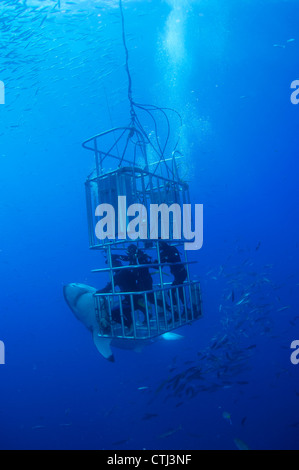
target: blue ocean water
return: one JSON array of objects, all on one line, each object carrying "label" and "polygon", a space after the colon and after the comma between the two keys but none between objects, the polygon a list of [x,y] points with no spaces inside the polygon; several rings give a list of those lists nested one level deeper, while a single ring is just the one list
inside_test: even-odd
[{"label": "blue ocean water", "polygon": [[291,104],[291,83],[299,77],[298,3],[294,0],[243,0],[163,0],[123,1],[134,96],[138,102],[174,107],[182,114],[181,149],[184,153],[181,170],[189,184],[192,202],[204,204],[204,246],[190,257],[199,262],[191,271],[201,281],[204,318],[178,331],[185,338],[177,342],[158,342],[138,352],[115,350],[116,363],[109,363],[99,355],[87,330],[74,317],[63,299],[62,287],[68,282],[80,282],[100,287],[107,281],[104,275],[90,273],[104,262],[100,253],[88,250],[84,181],[93,168],[93,156],[81,148],[82,141],[110,127],[128,122],[127,80],[118,1],[75,1],[2,0],[0,26],[0,79],[5,85],[5,105],[0,105],[0,201],[1,212],[0,255],[1,301],[0,338],[5,344],[5,365],[0,365],[0,449],[237,449],[240,440],[251,449],[299,449],[299,366],[291,364],[291,342],[299,339],[298,288],[298,131],[299,107]]}]

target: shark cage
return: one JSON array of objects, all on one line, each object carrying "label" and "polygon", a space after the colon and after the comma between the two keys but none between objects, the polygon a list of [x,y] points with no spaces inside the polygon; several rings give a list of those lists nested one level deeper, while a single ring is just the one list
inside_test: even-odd
[{"label": "shark cage", "polygon": [[[200,318],[202,313],[201,291],[199,282],[191,279],[188,259],[184,244],[186,240],[177,238],[175,223],[181,224],[181,220],[171,223],[167,239],[163,235],[160,223],[155,238],[151,237],[153,228],[147,225],[143,238],[132,239],[129,229],[131,218],[128,214],[127,207],[144,207],[143,218],[150,212],[152,205],[161,209],[162,205],[181,207],[190,203],[188,184],[180,180],[177,161],[182,155],[175,149],[169,159],[164,158],[165,147],[161,150],[161,144],[154,145],[151,139],[140,124],[137,115],[133,113],[132,120],[128,127],[114,128],[93,137],[82,144],[84,148],[93,152],[95,159],[95,167],[85,183],[90,249],[101,250],[106,258],[106,267],[91,272],[109,274],[110,280],[105,288],[94,293],[94,301],[99,334],[102,338],[133,340],[150,340],[190,323]],[[103,204],[108,204],[115,209],[115,218],[114,233],[100,239],[96,235],[97,224],[99,220],[97,208]],[[152,162],[155,151],[158,156],[158,161]],[[151,158],[148,162],[148,153]],[[170,220],[171,210],[168,214]]]},{"label": "shark cage", "polygon": [[[139,341],[152,340],[199,319],[202,313],[201,291],[199,282],[190,278],[190,265],[185,248],[185,239],[178,235],[182,222],[182,208],[191,207],[188,186],[180,177],[177,162],[182,156],[178,149],[179,138],[171,132],[170,113],[182,121],[181,116],[173,109],[135,103],[133,99],[131,74],[129,68],[129,52],[127,48],[122,0],[119,0],[122,29],[122,36],[126,59],[125,67],[128,80],[128,97],[130,108],[130,120],[128,126],[112,128],[93,137],[83,143],[84,148],[94,153],[95,167],[86,182],[86,198],[90,249],[103,251],[107,265],[92,272],[107,274],[107,285],[100,290],[88,286],[72,284],[64,289],[65,298],[76,316],[92,331],[95,344],[104,357],[113,360],[109,344],[126,344],[127,348]],[[98,236],[98,226],[108,214],[113,207],[112,219],[114,223],[107,228],[105,236]],[[143,224],[152,207],[156,208],[160,218],[155,225]],[[162,218],[162,210],[168,207],[168,221],[173,217],[166,234],[163,230],[163,224],[158,223]],[[132,215],[138,206],[139,218],[139,232],[132,229]],[[178,211],[178,216],[171,210],[175,207]],[[162,123],[164,132],[158,132]]]}]

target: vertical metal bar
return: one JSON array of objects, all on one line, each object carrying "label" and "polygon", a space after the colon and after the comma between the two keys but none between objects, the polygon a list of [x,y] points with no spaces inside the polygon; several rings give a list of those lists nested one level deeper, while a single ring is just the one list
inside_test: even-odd
[{"label": "vertical metal bar", "polygon": [[201,313],[201,299],[200,284],[196,284],[195,288],[196,296],[196,301],[197,309],[199,316]]},{"label": "vertical metal bar", "polygon": [[124,337],[126,336],[125,333],[124,318],[123,313],[122,296],[121,294],[118,294],[119,302],[120,314],[121,320],[122,336]]},{"label": "vertical metal bar", "polygon": [[187,304],[186,295],[185,288],[184,284],[181,288],[183,289],[183,293],[184,303],[185,314],[186,322],[188,321],[188,311]]},{"label": "vertical metal bar", "polygon": [[[156,178],[156,182],[159,196],[158,195],[159,206],[163,201],[164,203],[165,193],[164,191],[164,196],[162,199],[161,194],[161,190],[158,178]],[[162,236],[162,233],[161,234]]]},{"label": "vertical metal bar", "polygon": [[133,200],[136,200],[137,192],[136,178],[135,173],[135,169],[133,166]]},{"label": "vertical metal bar", "polygon": [[160,283],[160,287],[162,288],[164,287],[163,276],[162,268],[161,264],[160,247],[159,241],[155,241],[157,253],[157,258],[159,265],[159,269]]},{"label": "vertical metal bar", "polygon": [[113,182],[115,185],[115,179],[112,177],[115,175],[109,175],[108,178],[108,201],[106,201],[114,207],[114,208],[118,206],[117,205],[113,199],[112,190],[113,189],[112,186]]},{"label": "vertical metal bar", "polygon": [[181,311],[180,300],[178,287],[176,287],[176,291],[177,303],[178,313],[180,325],[182,322],[181,315]]},{"label": "vertical metal bar", "polygon": [[193,310],[195,310],[194,313],[194,317],[197,310],[197,301],[198,303],[197,294],[196,285],[192,283],[191,287],[192,293],[192,298],[191,300],[194,307]]},{"label": "vertical metal bar", "polygon": [[159,316],[157,300],[157,294],[155,290],[154,293],[154,297],[155,309],[155,313],[157,326],[157,330],[158,334],[160,333],[160,329]]},{"label": "vertical metal bar", "polygon": [[167,319],[166,308],[165,295],[164,290],[161,291],[162,295],[163,309],[164,319],[165,327],[167,330],[168,323]]},{"label": "vertical metal bar", "polygon": [[202,301],[201,286],[199,282],[198,283],[199,302],[199,306],[200,316],[202,315]]},{"label": "vertical metal bar", "polygon": [[165,323],[165,327],[167,328],[167,321],[166,306],[165,295],[164,286],[162,269],[161,265],[160,248],[159,241],[156,241],[156,245],[158,261],[159,265],[160,284],[162,295],[163,307]]},{"label": "vertical metal bar", "polygon": [[185,249],[182,251],[184,251],[185,261],[186,262],[185,267],[187,274],[187,278],[188,282],[190,282],[190,278],[189,267],[187,253]]},{"label": "vertical metal bar", "polygon": [[136,329],[135,312],[133,298],[133,294],[130,294],[131,313],[132,315],[133,331],[134,338],[137,339],[136,330]]},{"label": "vertical metal bar", "polygon": [[[97,144],[97,140],[95,137],[94,142],[95,157],[96,163],[96,172],[97,176],[96,181],[97,189],[96,193],[98,198],[98,200],[95,205],[97,207],[101,202],[100,180],[100,173],[102,173],[102,165],[101,152],[98,151]],[[99,161],[99,156],[100,154],[101,170],[100,172]],[[104,241],[100,241],[99,244],[104,244]]]},{"label": "vertical metal bar", "polygon": [[[100,180],[100,176],[99,159],[99,153],[101,156],[101,152],[98,151],[97,146],[97,141],[95,137],[94,142],[95,155],[96,163],[96,172],[97,176],[96,180],[97,188],[98,202],[97,200],[96,206],[98,206],[101,202],[101,196],[99,180]],[[101,165],[101,174],[102,172],[102,161],[100,157]]]},{"label": "vertical metal bar", "polygon": [[[141,182],[142,188],[143,200],[142,202],[146,208],[148,216],[148,218],[150,213],[149,210],[150,208],[148,204],[147,205],[146,189],[144,179],[144,173],[142,173],[141,176]],[[150,239],[150,225],[151,224],[147,223],[147,238]],[[149,201],[150,203],[152,202],[150,201]]]},{"label": "vertical metal bar", "polygon": [[184,248],[185,262],[186,262],[185,267],[187,274],[187,279],[189,287],[190,305],[192,317],[192,320],[194,317],[193,307],[192,296],[190,283],[191,283],[190,277],[190,273],[188,261],[187,253],[185,249]]},{"label": "vertical metal bar", "polygon": [[192,293],[192,289],[190,283],[189,284],[188,288],[189,290],[189,294],[190,304],[190,308],[192,319],[194,319],[194,313],[193,304]]},{"label": "vertical metal bar", "polygon": [[85,184],[86,200],[87,213],[88,229],[88,234],[90,247],[94,247],[95,243],[95,237],[94,239],[95,234],[94,227],[94,222],[92,209],[91,188],[91,183],[88,179]]},{"label": "vertical metal bar", "polygon": [[138,170],[137,183],[137,197],[138,195],[136,202],[140,203],[144,205],[145,205],[144,198],[144,193],[145,187],[144,189],[143,173],[141,169],[139,172]]},{"label": "vertical metal bar", "polygon": [[146,317],[148,333],[148,337],[152,336],[151,335],[150,325],[149,314],[148,307],[147,294],[145,291],[144,295],[145,303],[146,313]]},{"label": "vertical metal bar", "polygon": [[168,326],[167,312],[166,305],[165,295],[165,291],[163,288],[162,294],[163,308],[164,312],[164,316],[166,328],[167,330]]},{"label": "vertical metal bar", "polygon": [[108,302],[109,320],[111,329],[111,336],[114,336],[114,331],[112,315],[110,300],[110,296],[108,294],[107,298]]},{"label": "vertical metal bar", "polygon": [[[196,293],[195,286],[193,282],[190,283],[191,289],[191,303],[194,305],[196,305]],[[195,310],[194,307],[193,310]]]},{"label": "vertical metal bar", "polygon": [[197,312],[200,313],[201,313],[201,302],[200,285],[198,284],[195,285],[196,300],[196,304]]},{"label": "vertical metal bar", "polygon": [[169,292],[170,294],[170,301],[171,311],[172,325],[176,324],[175,323],[175,315],[173,301],[173,294],[175,290],[174,288],[170,288]]},{"label": "vertical metal bar", "polygon": [[107,246],[107,252],[108,262],[110,270],[110,276],[112,287],[112,293],[115,293],[114,276],[113,266],[112,263],[111,246],[109,243]]},{"label": "vertical metal bar", "polygon": [[[115,176],[116,181],[116,193],[118,196],[122,196],[121,191],[120,193],[119,180],[119,173],[117,172]],[[118,229],[119,231],[119,223],[117,223],[116,226],[116,233],[118,239],[119,234]],[[118,207],[118,203],[117,206],[117,219],[119,222],[120,218]]]},{"label": "vertical metal bar", "polygon": [[96,319],[100,329],[101,334],[102,334],[102,330],[100,322],[100,316],[99,301],[99,297],[95,295],[94,296],[95,312]]},{"label": "vertical metal bar", "polygon": [[[96,169],[97,177],[98,179],[100,175],[99,158],[99,153],[101,156],[101,152],[99,152],[97,146],[97,141],[95,137],[94,142],[95,157],[96,163]],[[102,170],[102,160],[101,162],[101,172]]]},{"label": "vertical metal bar", "polygon": [[177,181],[179,181],[179,177],[177,165],[175,155],[175,151],[172,155],[172,162],[174,171],[174,175]]}]

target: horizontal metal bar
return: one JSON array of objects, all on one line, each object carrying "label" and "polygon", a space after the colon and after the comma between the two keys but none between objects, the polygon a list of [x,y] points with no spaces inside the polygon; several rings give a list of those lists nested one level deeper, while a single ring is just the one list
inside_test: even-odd
[{"label": "horizontal metal bar", "polygon": [[134,339],[136,341],[142,341],[147,340],[149,341],[153,339],[157,338],[163,334],[180,328],[185,325],[192,324],[196,319],[192,320],[187,320],[181,323],[175,323],[174,326],[169,327],[166,329],[161,329],[160,332],[152,332],[150,338],[148,335],[140,336],[136,336],[136,338],[132,332],[130,336],[115,335],[113,336],[105,334],[100,336],[102,337],[114,339],[119,339],[130,340]]},{"label": "horizontal metal bar", "polygon": [[130,265],[126,265],[119,267],[103,268],[99,269],[95,269],[90,272],[94,273],[103,272],[113,271],[117,271],[127,269],[149,268],[155,269],[159,267],[159,266],[163,267],[163,266],[167,267],[168,266],[176,266],[193,264],[197,264],[197,261],[189,261],[191,262],[187,262],[167,263],[156,263],[150,264]]},{"label": "horizontal metal bar", "polygon": [[127,131],[130,133],[133,131],[140,136],[142,141],[145,142],[143,134],[137,129],[134,127],[116,127],[107,130],[94,136],[87,140],[82,143],[83,148],[93,151],[96,149],[88,147],[86,145],[93,141],[97,140],[104,136],[117,131]]},{"label": "horizontal metal bar", "polygon": [[134,291],[122,292],[118,291],[112,292],[97,292],[94,294],[96,297],[111,296],[135,295],[142,295],[156,292],[157,293],[159,292],[173,290],[180,287],[188,287],[194,285],[198,284],[197,283],[196,281],[193,281],[189,283],[188,282],[181,284],[160,287],[159,289],[143,291]]},{"label": "horizontal metal bar", "polygon": [[[91,245],[89,248],[93,250],[106,250],[108,246],[111,246],[111,250],[119,250],[120,248],[113,245],[119,245],[132,244],[132,240],[127,239],[123,240],[105,240],[107,239],[98,242],[102,244],[96,245]],[[168,241],[166,242],[172,246],[182,246],[182,245],[191,240],[187,240],[181,239],[183,240],[166,240]],[[152,239],[144,239],[146,240],[141,239],[136,241],[138,243],[149,241],[153,243],[155,243],[159,241],[160,240],[155,239],[151,240]],[[155,246],[151,248],[147,249],[148,250],[155,250]]]},{"label": "horizontal metal bar", "polygon": [[[188,184],[182,181],[178,180],[171,179],[164,176],[160,176],[159,174],[155,174],[148,171],[132,165],[133,162],[125,161],[133,166],[128,167],[124,167],[104,173],[99,176],[95,176],[87,179],[87,182],[96,182],[97,180],[101,180],[108,176],[119,173],[130,175],[131,173],[135,178],[135,172],[141,176],[145,177],[146,176],[154,178],[159,181],[162,180],[165,182],[170,183],[175,187],[176,186],[187,191],[188,189]],[[117,156],[106,154],[112,158],[122,159]],[[147,190],[147,193],[150,193],[152,188]],[[92,148],[88,150],[93,150]],[[100,153],[105,153],[97,151]],[[158,189],[157,187],[153,189]]]}]

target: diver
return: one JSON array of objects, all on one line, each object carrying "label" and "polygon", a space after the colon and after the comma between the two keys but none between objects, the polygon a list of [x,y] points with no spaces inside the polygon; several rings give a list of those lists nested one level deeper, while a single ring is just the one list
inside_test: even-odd
[{"label": "diver", "polygon": [[[174,246],[170,245],[164,241],[159,241],[160,251],[160,259],[161,263],[177,263],[170,266],[170,271],[174,278],[173,283],[172,281],[172,286],[179,286],[183,284],[187,277],[187,272],[183,263],[182,263],[180,254],[178,249]],[[178,287],[179,298],[184,306],[184,292],[182,287]],[[173,299],[173,304],[177,305],[176,295]],[[176,320],[178,319],[176,314]]]},{"label": "diver", "polygon": [[[127,253],[128,253],[127,259],[131,265],[143,265],[143,266],[139,268],[135,269],[137,273],[137,281],[136,290],[140,292],[147,291],[153,291],[153,280],[148,267],[144,265],[151,265],[152,268],[156,268],[154,267],[152,258],[146,254],[143,250],[139,249],[133,244],[128,247]],[[137,306],[145,315],[146,310],[142,301],[144,297],[141,295],[136,298]],[[150,303],[154,305],[155,303],[155,297],[153,292],[147,292],[147,298]],[[157,305],[164,310],[164,304],[162,299],[156,299]],[[166,304],[165,306],[168,311],[170,311],[170,307]]]},{"label": "diver", "polygon": [[[137,291],[144,291],[153,290],[153,280],[148,267],[143,267],[136,269],[137,273]],[[139,249],[134,245],[130,245],[128,248],[128,255],[129,261],[131,265],[141,265],[152,264],[152,259],[143,251]]]},{"label": "diver", "polygon": [[[136,274],[136,291],[139,292],[145,291],[149,291],[153,290],[153,280],[148,267],[144,266],[139,268],[135,268],[134,270]],[[127,257],[121,258],[128,261],[130,265],[140,265],[153,264],[151,259],[144,251],[137,249],[136,245],[130,244],[127,250]],[[148,298],[151,303],[154,303],[154,297],[153,293],[148,293]],[[141,297],[140,295],[138,299],[137,295],[136,298],[139,307],[138,301]]]},{"label": "diver", "polygon": [[[114,286],[118,286],[121,292],[136,292],[136,285],[137,281],[136,274],[133,269],[122,269],[113,272],[113,278]],[[132,323],[132,319],[130,297],[129,295],[125,295],[122,301],[122,305],[124,325],[131,329]],[[121,324],[121,311],[120,307],[115,307],[111,312],[112,316],[112,320],[116,322]],[[122,257],[118,255],[111,255],[112,263],[113,268],[124,266],[123,265],[120,260]],[[108,293],[112,292],[112,283],[111,281],[102,289],[97,291],[97,293]],[[107,259],[106,262],[107,265]]]},{"label": "diver", "polygon": [[[137,279],[136,275],[133,269],[122,269],[113,272],[113,276],[114,286],[118,286],[121,292],[132,292],[136,291],[136,287]],[[123,258],[121,255],[111,255],[112,263],[112,268],[116,268],[124,266],[121,262]],[[112,282],[110,281],[104,288],[98,291],[99,293],[112,292]],[[106,262],[107,265],[107,259]]]}]

